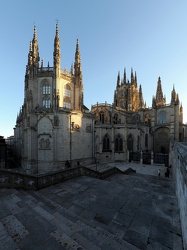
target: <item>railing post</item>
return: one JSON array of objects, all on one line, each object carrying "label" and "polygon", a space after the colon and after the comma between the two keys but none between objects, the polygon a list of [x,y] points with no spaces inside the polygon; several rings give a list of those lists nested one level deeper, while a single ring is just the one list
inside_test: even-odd
[{"label": "railing post", "polygon": [[140,164],[143,164],[143,153],[141,149],[140,158]]},{"label": "railing post", "polygon": [[152,150],[151,152],[151,165],[153,165],[154,161],[154,155]]}]

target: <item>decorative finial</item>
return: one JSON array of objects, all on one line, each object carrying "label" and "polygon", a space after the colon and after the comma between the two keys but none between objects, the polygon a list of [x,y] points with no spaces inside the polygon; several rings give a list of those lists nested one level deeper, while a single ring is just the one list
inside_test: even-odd
[{"label": "decorative finial", "polygon": [[36,26],[34,24],[34,39],[37,39]]}]

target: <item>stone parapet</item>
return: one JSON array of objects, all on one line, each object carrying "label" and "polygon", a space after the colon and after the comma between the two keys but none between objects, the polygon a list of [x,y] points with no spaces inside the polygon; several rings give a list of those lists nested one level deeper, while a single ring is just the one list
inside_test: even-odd
[{"label": "stone parapet", "polygon": [[172,162],[173,172],[174,177],[175,179],[176,189],[176,193],[180,210],[180,216],[183,239],[184,250],[185,249],[187,249],[187,222],[186,224],[187,218],[187,168],[187,144],[183,143],[174,142],[171,146],[171,153],[170,158]]},{"label": "stone parapet", "polygon": [[101,172],[90,169],[82,166],[77,166],[79,167],[75,167],[62,170],[50,173],[44,174],[31,175],[23,173],[14,172],[7,170],[0,170],[0,187],[9,188],[23,189],[30,190],[39,190],[64,181],[82,176],[87,176],[99,179],[104,179],[112,175],[117,173],[128,174],[131,172],[135,172],[134,170],[130,169],[130,168],[125,171],[122,171],[115,167],[109,168]]}]

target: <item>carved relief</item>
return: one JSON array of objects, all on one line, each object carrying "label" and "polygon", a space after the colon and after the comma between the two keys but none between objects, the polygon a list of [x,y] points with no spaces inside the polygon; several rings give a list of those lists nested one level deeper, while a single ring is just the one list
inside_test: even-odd
[{"label": "carved relief", "polygon": [[91,124],[87,124],[86,128],[86,132],[92,132],[91,128]]},{"label": "carved relief", "polygon": [[46,139],[42,138],[39,143],[40,149],[45,150],[50,149],[50,142],[49,138]]}]

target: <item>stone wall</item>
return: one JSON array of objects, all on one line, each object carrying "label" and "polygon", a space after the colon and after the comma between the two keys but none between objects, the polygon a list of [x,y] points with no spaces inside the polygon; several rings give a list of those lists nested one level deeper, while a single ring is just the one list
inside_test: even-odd
[{"label": "stone wall", "polygon": [[175,179],[176,190],[176,194],[178,198],[178,202],[180,210],[181,227],[182,229],[183,239],[184,249],[187,249],[187,198],[187,143],[180,143],[176,142],[171,144],[171,153],[170,157],[173,169],[173,175]]}]

